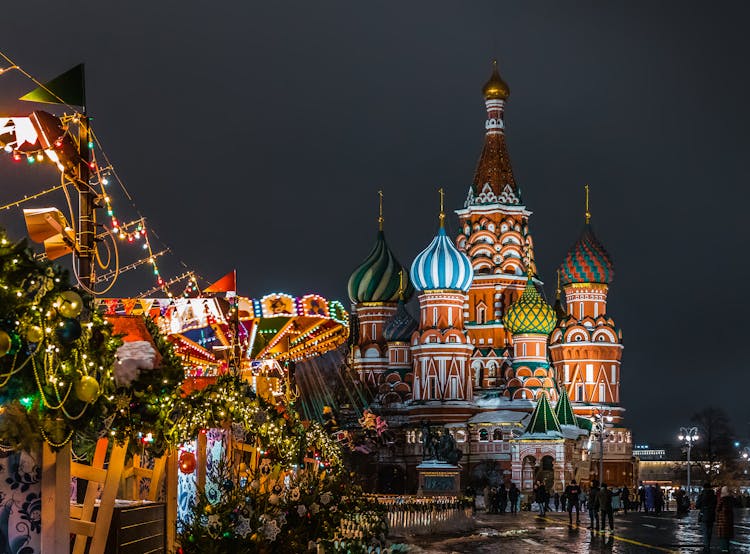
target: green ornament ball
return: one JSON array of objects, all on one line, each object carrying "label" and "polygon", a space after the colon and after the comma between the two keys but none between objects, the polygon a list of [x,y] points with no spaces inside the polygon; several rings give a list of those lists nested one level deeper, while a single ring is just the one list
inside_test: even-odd
[{"label": "green ornament ball", "polygon": [[99,384],[95,378],[90,376],[83,376],[75,385],[75,393],[79,400],[88,403],[94,402],[98,397],[100,390]]},{"label": "green ornament ball", "polygon": [[0,357],[7,355],[10,351],[12,347],[12,340],[10,336],[6,331],[0,330]]},{"label": "green ornament ball", "polygon": [[38,343],[42,341],[44,337],[44,333],[43,328],[37,325],[31,325],[26,330],[26,338],[28,342],[34,343]]},{"label": "green ornament ball", "polygon": [[64,319],[56,328],[56,334],[59,340],[64,344],[68,345],[72,343],[81,336],[82,330],[80,323],[74,319]]},{"label": "green ornament ball", "polygon": [[232,533],[228,531],[227,531],[223,533],[223,537],[226,538],[230,538],[232,535]]},{"label": "green ornament ball", "polygon": [[79,294],[73,291],[64,291],[57,297],[56,306],[58,311],[62,317],[69,318],[74,318],[79,316],[83,308],[83,301]]}]

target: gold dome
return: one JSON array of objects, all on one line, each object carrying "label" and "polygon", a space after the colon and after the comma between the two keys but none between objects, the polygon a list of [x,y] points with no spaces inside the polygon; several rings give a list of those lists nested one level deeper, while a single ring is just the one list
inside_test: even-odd
[{"label": "gold dome", "polygon": [[493,60],[493,70],[490,78],[483,87],[483,94],[486,100],[497,99],[506,100],[510,94],[510,90],[508,85],[500,76],[497,65],[497,61]]}]

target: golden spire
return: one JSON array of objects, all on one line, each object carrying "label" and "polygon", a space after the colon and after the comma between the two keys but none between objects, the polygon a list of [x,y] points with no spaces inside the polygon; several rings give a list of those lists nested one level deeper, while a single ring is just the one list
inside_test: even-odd
[{"label": "golden spire", "polygon": [[444,226],[445,215],[444,210],[444,189],[440,188],[438,192],[439,192],[440,198],[440,211],[439,215],[440,227],[443,228]]},{"label": "golden spire", "polygon": [[402,302],[404,299],[404,271],[402,267],[399,272],[399,287],[398,292],[399,298]]},{"label": "golden spire", "polygon": [[499,73],[496,58],[493,62],[493,70],[490,79],[487,81],[482,90],[486,100],[496,99],[505,100],[509,97],[510,93],[509,86],[504,82]]},{"label": "golden spire", "polygon": [[585,222],[588,226],[589,222],[590,224],[591,214],[589,210],[589,186],[587,183],[585,186]]},{"label": "golden spire", "polygon": [[382,190],[378,190],[379,200],[379,215],[378,219],[379,229],[381,232],[383,229],[384,218],[383,215],[383,192]]},{"label": "golden spire", "polygon": [[560,301],[561,293],[561,278],[560,271],[559,268],[556,272],[557,282],[556,295],[556,299]]}]

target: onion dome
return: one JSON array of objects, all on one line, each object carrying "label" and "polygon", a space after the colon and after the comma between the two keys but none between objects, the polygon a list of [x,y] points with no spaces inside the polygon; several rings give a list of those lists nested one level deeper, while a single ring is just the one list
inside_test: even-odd
[{"label": "onion dome", "polygon": [[441,224],[438,234],[429,245],[415,259],[411,267],[411,280],[416,288],[422,291],[431,290],[459,290],[466,293],[471,285],[474,274],[470,259],[455,247],[452,240],[448,237],[442,224],[442,213],[441,215]]},{"label": "onion dome", "polygon": [[403,300],[399,300],[397,310],[390,320],[384,325],[383,336],[386,342],[408,342],[411,338],[412,333],[417,329],[418,323],[407,311]]},{"label": "onion dome", "polygon": [[508,84],[501,78],[498,69],[496,59],[493,62],[493,70],[490,78],[483,87],[482,91],[486,100],[496,99],[505,100],[510,96],[510,90]]},{"label": "onion dome", "polygon": [[[369,302],[382,303],[394,303],[398,301],[401,289],[400,278],[402,267],[386,243],[384,233],[381,229],[378,233],[376,243],[367,257],[357,269],[351,275],[348,282],[348,293],[351,301],[356,304]],[[407,299],[413,294],[413,287],[408,282],[402,296]]]},{"label": "onion dome", "polygon": [[561,280],[563,285],[574,283],[595,283],[608,284],[612,282],[614,275],[613,263],[607,251],[594,234],[591,225],[587,223],[581,236],[567,254],[561,268]]},{"label": "onion dome", "polygon": [[503,319],[504,326],[514,335],[523,334],[535,334],[546,335],[550,334],[556,325],[557,319],[555,312],[540,295],[534,284],[530,275],[522,295],[508,309]]}]

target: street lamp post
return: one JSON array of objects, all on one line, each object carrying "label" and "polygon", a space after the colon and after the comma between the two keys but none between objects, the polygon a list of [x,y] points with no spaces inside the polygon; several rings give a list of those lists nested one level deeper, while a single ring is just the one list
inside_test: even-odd
[{"label": "street lamp post", "polygon": [[688,497],[691,493],[691,451],[693,443],[699,439],[698,431],[697,427],[681,427],[678,439],[686,445],[687,449],[687,487]]},{"label": "street lamp post", "polygon": [[600,484],[604,481],[603,474],[604,442],[606,435],[606,426],[611,423],[613,419],[608,409],[596,409],[593,415],[595,428],[598,435],[599,447],[599,478]]}]

